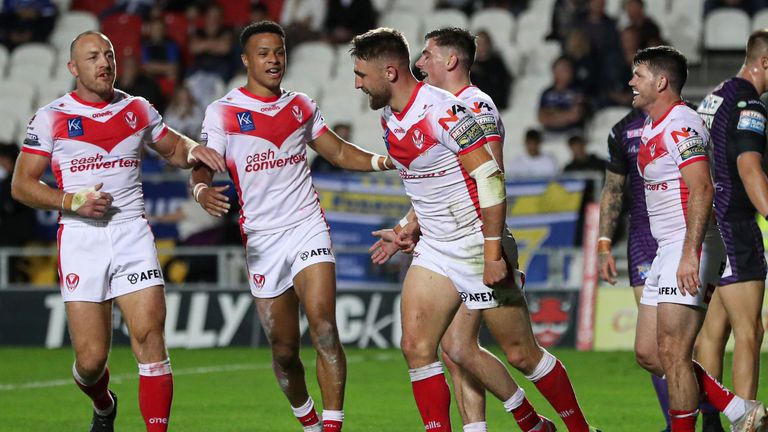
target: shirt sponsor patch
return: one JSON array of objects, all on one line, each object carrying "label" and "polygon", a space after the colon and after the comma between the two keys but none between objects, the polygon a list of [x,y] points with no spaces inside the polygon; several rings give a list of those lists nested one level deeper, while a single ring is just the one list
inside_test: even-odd
[{"label": "shirt sponsor patch", "polygon": [[766,123],[766,119],[764,115],[758,111],[748,110],[743,110],[740,114],[737,129],[754,132],[760,134],[764,134]]},{"label": "shirt sponsor patch", "polygon": [[481,115],[477,115],[475,118],[476,122],[480,125],[483,131],[486,136],[497,135],[501,135],[497,125],[496,118],[492,115],[486,114]]},{"label": "shirt sponsor patch", "polygon": [[204,132],[203,131],[200,135],[200,142],[205,143],[207,143],[208,139],[208,134]]},{"label": "shirt sponsor patch", "polygon": [[31,133],[27,133],[23,143],[23,145],[31,147],[38,147],[40,146],[39,139],[37,135]]},{"label": "shirt sponsor patch", "polygon": [[635,129],[631,129],[626,131],[626,138],[629,139],[641,137],[643,128],[637,128]]},{"label": "shirt sponsor patch", "polygon": [[67,119],[67,132],[69,138],[81,136],[84,134],[83,124],[82,117],[71,118]]},{"label": "shirt sponsor patch", "polygon": [[251,114],[248,110],[243,112],[237,112],[236,115],[239,126],[240,132],[246,132],[254,130],[255,128],[254,122]]},{"label": "shirt sponsor patch", "polygon": [[707,150],[701,136],[693,135],[688,138],[678,143],[677,148],[682,160],[684,161],[691,158],[699,156],[707,156]]},{"label": "shirt sponsor patch", "polygon": [[453,127],[449,129],[449,134],[458,144],[460,149],[464,149],[475,143],[484,136],[483,128],[474,121],[474,118],[470,117],[465,117]]}]

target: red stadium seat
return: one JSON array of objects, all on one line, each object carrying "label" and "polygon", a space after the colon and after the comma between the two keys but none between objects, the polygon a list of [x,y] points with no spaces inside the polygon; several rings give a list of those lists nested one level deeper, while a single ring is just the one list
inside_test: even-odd
[{"label": "red stadium seat", "polygon": [[73,0],[70,7],[71,10],[75,10],[86,11],[98,16],[103,12],[109,8],[113,7],[115,3],[115,0]]},{"label": "red stadium seat", "polygon": [[251,11],[250,0],[217,0],[217,4],[222,8],[224,17],[224,22],[228,25],[235,27],[241,27],[249,23]]},{"label": "red stadium seat", "polygon": [[180,13],[166,13],[164,16],[164,20],[166,28],[166,33],[170,39],[174,40],[178,44],[181,55],[181,60],[184,65],[189,65],[190,56],[187,50],[188,41],[189,37],[188,28],[189,23],[185,15]]},{"label": "red stadium seat", "polygon": [[116,14],[108,17],[103,20],[101,24],[101,31],[110,38],[115,49],[115,53],[118,60],[125,56],[141,57],[141,45],[142,21],[139,16],[131,14]]}]

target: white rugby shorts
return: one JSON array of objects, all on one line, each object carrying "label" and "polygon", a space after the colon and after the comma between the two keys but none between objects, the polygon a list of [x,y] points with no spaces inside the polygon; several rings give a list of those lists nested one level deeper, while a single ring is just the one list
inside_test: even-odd
[{"label": "white rugby shorts", "polygon": [[154,236],[145,217],[140,217],[123,221],[76,223],[60,225],[58,232],[58,248],[60,287],[64,301],[101,302],[150,287],[164,285],[162,271],[158,260]]},{"label": "white rugby shorts", "polygon": [[328,226],[322,214],[318,214],[301,223],[282,232],[260,235],[251,233],[246,235],[246,258],[249,275],[249,285],[253,296],[259,298],[273,298],[279,296],[294,285],[293,278],[304,269],[316,263],[327,262],[335,263],[335,257],[332,248],[331,240]]},{"label": "white rugby shorts", "polygon": [[658,248],[657,253],[651,265],[639,303],[650,306],[656,306],[660,303],[672,303],[707,308],[712,295],[722,276],[728,276],[731,272],[723,242],[717,229],[710,229],[705,236],[700,257],[699,271],[700,285],[698,295],[694,296],[688,293],[683,294],[677,283],[677,272],[682,252],[683,241],[677,242]]},{"label": "white rugby shorts", "polygon": [[[522,290],[524,286],[524,274],[518,270],[514,270],[515,287],[505,287],[497,289],[487,287],[483,282],[484,258],[483,252],[484,240],[482,232],[478,232],[469,236],[450,241],[439,241],[422,236],[414,249],[412,265],[420,266],[450,279],[458,293],[461,300],[468,309],[489,309],[517,301],[523,295]],[[517,266],[517,247],[511,234],[505,229],[502,241],[502,245],[506,258],[514,261],[507,264]]]}]

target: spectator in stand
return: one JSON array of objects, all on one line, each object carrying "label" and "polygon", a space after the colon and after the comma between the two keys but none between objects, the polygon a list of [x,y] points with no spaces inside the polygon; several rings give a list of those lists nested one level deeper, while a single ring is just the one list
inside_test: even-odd
[{"label": "spectator in stand", "polygon": [[653,46],[657,46],[665,44],[661,36],[661,32],[659,27],[653,19],[646,15],[643,0],[625,0],[624,6],[625,12],[629,22],[628,28],[634,29],[638,32],[639,38],[639,48],[645,48]]},{"label": "spectator in stand", "polygon": [[4,0],[0,14],[0,40],[11,52],[15,47],[28,42],[45,42],[50,35],[57,17],[57,11],[55,5],[49,0]]},{"label": "spectator in stand", "polygon": [[[11,195],[11,183],[15,163],[19,153],[19,147],[14,144],[0,143],[0,247],[22,247],[35,238],[35,214],[34,210],[13,199]],[[21,257],[10,257],[9,262],[9,276],[10,282],[25,282],[29,280],[29,276],[24,272],[25,259]]]},{"label": "spectator in stand", "polygon": [[548,179],[554,177],[558,174],[558,169],[556,160],[551,155],[541,153],[542,133],[534,129],[528,129],[525,135],[525,153],[515,157],[509,162],[505,162],[505,174],[507,178],[525,179],[539,179],[544,178]]},{"label": "spectator in stand", "polygon": [[626,27],[620,34],[622,52],[622,56],[614,62],[611,68],[605,69],[608,73],[601,81],[602,85],[600,91],[602,106],[631,106],[633,95],[631,88],[627,85],[632,76],[633,64],[634,55],[640,47],[640,39],[638,29],[634,27]]},{"label": "spectator in stand", "polygon": [[140,16],[144,21],[148,18],[151,11],[156,2],[155,0],[117,0],[114,5],[100,14],[100,18],[104,18],[110,15],[124,13],[132,14]]},{"label": "spectator in stand", "polygon": [[587,152],[587,144],[584,138],[580,135],[573,135],[568,140],[568,144],[572,157],[571,161],[564,168],[564,172],[589,171],[597,172],[602,175],[604,174],[607,162],[603,159],[593,154]]},{"label": "spectator in stand", "polygon": [[587,0],[556,0],[553,11],[550,34],[546,36],[548,40],[556,40],[564,43],[567,36],[573,29],[576,23],[583,20],[587,13]]},{"label": "spectator in stand", "polygon": [[328,0],[327,3],[328,8],[325,20],[325,28],[331,43],[339,44],[351,41],[352,37],[372,29],[376,28],[377,14],[371,0]]},{"label": "spectator in stand", "polygon": [[[324,26],[328,6],[325,1],[307,0],[285,0],[280,19],[280,24],[284,27],[286,34],[286,49],[289,53],[292,48],[306,41],[318,40],[322,39],[324,32]],[[251,22],[260,22],[256,20]]]},{"label": "spectator in stand", "polygon": [[576,22],[575,26],[585,31],[590,41],[591,52],[602,59],[607,59],[603,63],[602,68],[610,67],[612,60],[620,57],[619,35],[616,22],[605,13],[605,0],[588,0],[588,13],[581,20]]},{"label": "spectator in stand", "polygon": [[601,60],[592,52],[589,39],[585,31],[578,29],[574,29],[568,34],[564,48],[564,55],[573,63],[574,77],[574,86],[589,95],[596,95],[598,92]]},{"label": "spectator in stand", "polygon": [[179,47],[177,43],[167,35],[165,23],[161,17],[151,20],[148,26],[148,35],[142,44],[142,67],[147,74],[157,80],[161,87],[165,96],[169,96],[172,92],[181,66],[181,55]]},{"label": "spectator in stand", "polygon": [[198,72],[216,75],[226,82],[231,78],[234,70],[233,54],[235,46],[233,30],[224,24],[222,8],[216,4],[210,4],[206,10],[203,26],[190,38],[189,50],[193,57],[191,68],[191,74]]},{"label": "spectator in stand", "polygon": [[577,131],[583,128],[586,118],[585,98],[583,92],[574,85],[574,74],[572,62],[566,57],[559,57],[553,64],[553,84],[542,93],[538,111],[538,119],[541,125],[549,132],[560,133]]},{"label": "spectator in stand", "polygon": [[499,111],[505,110],[508,106],[510,91],[514,78],[507,68],[503,60],[499,54],[494,48],[493,42],[489,34],[485,31],[479,31],[476,35],[476,51],[475,60],[471,67],[470,72],[473,84],[490,96]]},{"label": "spectator in stand", "polygon": [[[321,173],[339,173],[344,172],[344,170],[332,164],[319,154],[318,153],[313,160],[310,167],[312,174]],[[339,137],[348,142],[352,142],[352,125],[349,123],[340,122],[335,124],[332,129]]]},{"label": "spectator in stand", "polygon": [[182,84],[176,87],[172,98],[167,108],[163,114],[163,117],[167,125],[184,135],[195,138],[199,137],[204,113],[200,108],[200,104],[196,102],[187,86]]},{"label": "spectator in stand", "polygon": [[460,10],[468,16],[472,15],[478,7],[478,1],[474,0],[438,0],[435,6],[436,9],[453,9]]},{"label": "spectator in stand", "polygon": [[165,101],[159,86],[152,78],[142,71],[141,67],[136,58],[129,56],[124,56],[120,63],[121,71],[117,79],[116,87],[129,94],[136,96],[140,96],[146,99],[159,111],[163,111],[165,106]]}]

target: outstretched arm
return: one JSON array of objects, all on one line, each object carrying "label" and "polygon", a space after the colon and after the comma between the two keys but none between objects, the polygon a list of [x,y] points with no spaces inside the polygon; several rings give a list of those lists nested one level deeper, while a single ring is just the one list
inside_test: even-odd
[{"label": "outstretched arm", "polygon": [[355,145],[344,140],[331,130],[329,130],[309,143],[310,147],[335,166],[352,171],[362,171],[367,172],[374,171],[391,170],[396,168],[389,157],[369,152]]},{"label": "outstretched arm", "polygon": [[216,172],[224,172],[226,168],[223,157],[217,152],[204,146],[177,132],[169,127],[167,132],[158,142],[149,145],[172,165],[180,168],[187,169],[193,167],[199,162],[208,166]]}]

